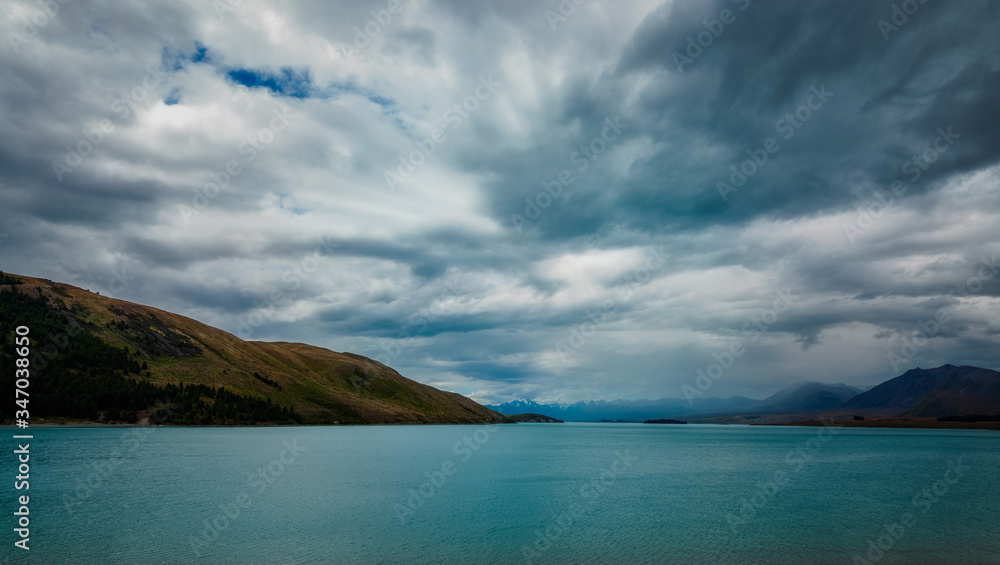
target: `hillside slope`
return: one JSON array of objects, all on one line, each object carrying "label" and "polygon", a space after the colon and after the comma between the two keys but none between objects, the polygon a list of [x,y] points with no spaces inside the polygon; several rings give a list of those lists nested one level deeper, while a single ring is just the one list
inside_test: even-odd
[{"label": "hillside slope", "polygon": [[1000,398],[988,398],[955,392],[943,391],[934,391],[926,396],[919,402],[900,416],[907,417],[949,417],[971,415],[1000,415]]},{"label": "hillside slope", "polygon": [[[6,362],[13,351],[13,328],[24,323],[28,310],[41,327],[32,327],[32,393],[42,394],[39,388],[58,381],[50,396],[86,398],[86,415],[62,413],[48,416],[107,417],[108,402],[128,403],[132,411],[150,409],[146,401],[153,393],[178,393],[177,385],[183,384],[182,413],[193,412],[200,420],[183,423],[234,423],[229,414],[256,421],[254,414],[269,416],[262,421],[274,421],[293,409],[297,421],[314,424],[351,423],[488,423],[509,421],[502,415],[458,394],[441,391],[406,378],[391,368],[360,355],[340,353],[300,343],[250,342],[192,319],[155,308],[106,297],[72,286],[36,278],[14,275],[22,284],[0,284],[0,294],[6,293],[3,324]],[[141,391],[143,401],[112,393],[97,393],[94,387]],[[103,369],[98,371],[84,361],[90,354]],[[287,410],[273,418],[271,405]],[[224,399],[232,407],[212,409]],[[216,391],[224,386],[227,393],[219,396]],[[47,416],[36,411],[31,416]]]},{"label": "hillside slope", "polygon": [[845,403],[845,408],[905,410],[911,409],[935,391],[953,392],[976,397],[991,398],[1000,398],[1000,372],[987,369],[968,366],[957,367],[949,364],[932,369],[912,369],[871,389],[856,396]]},{"label": "hillside slope", "polygon": [[826,410],[839,407],[860,393],[860,389],[842,384],[830,384],[815,382],[799,382],[791,385],[769,397],[762,400],[754,409],[761,413],[796,412],[819,410]]}]

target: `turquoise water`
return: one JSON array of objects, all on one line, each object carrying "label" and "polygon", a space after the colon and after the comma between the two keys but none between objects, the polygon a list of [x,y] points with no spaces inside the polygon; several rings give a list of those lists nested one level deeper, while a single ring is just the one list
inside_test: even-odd
[{"label": "turquoise water", "polygon": [[[2,491],[8,533],[2,556],[11,563],[162,564],[338,563],[654,563],[658,564],[855,563],[855,555],[871,563],[1000,563],[1000,433],[974,431],[839,429],[835,433],[809,428],[566,423],[495,426],[411,426],[275,428],[34,429],[30,449],[30,551],[13,550],[15,493],[10,482]],[[13,455],[5,466],[13,480]]]}]

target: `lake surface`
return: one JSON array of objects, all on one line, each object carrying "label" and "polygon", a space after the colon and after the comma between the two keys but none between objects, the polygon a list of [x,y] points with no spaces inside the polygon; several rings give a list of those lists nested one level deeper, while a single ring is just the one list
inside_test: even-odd
[{"label": "lake surface", "polygon": [[[12,548],[16,536],[8,532],[2,556],[10,563],[159,564],[523,563],[736,564],[779,563],[979,564],[1000,563],[1000,432],[947,430],[903,430],[571,423],[491,426],[412,426],[245,428],[32,429],[29,552]],[[7,533],[14,525],[15,491],[10,483],[2,491]],[[12,454],[3,468],[14,471]]]}]

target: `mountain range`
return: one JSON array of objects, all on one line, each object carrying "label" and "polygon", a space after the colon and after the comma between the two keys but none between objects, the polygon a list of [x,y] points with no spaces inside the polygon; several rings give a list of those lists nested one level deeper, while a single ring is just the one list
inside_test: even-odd
[{"label": "mountain range", "polygon": [[[32,418],[132,423],[165,411],[171,423],[187,425],[435,423],[486,423],[556,419],[568,421],[640,421],[666,419],[723,423],[778,423],[804,420],[822,414],[867,417],[959,417],[971,415],[1000,415],[1000,372],[976,367],[947,365],[931,369],[914,369],[869,389],[812,381],[798,382],[760,401],[746,397],[642,400],[583,401],[571,404],[540,404],[526,399],[485,407],[460,394],[442,391],[403,377],[396,370],[358,354],[337,352],[301,343],[247,341],[196,320],[147,306],[103,296],[67,284],[0,272],[0,367],[14,367],[18,326],[29,328],[30,412]],[[14,371],[0,371],[0,387],[15,388]],[[14,413],[0,408],[0,420],[10,422]]]},{"label": "mountain range", "polygon": [[741,396],[685,399],[586,401],[569,404],[541,404],[528,400],[518,400],[488,407],[504,414],[530,412],[570,421],[641,421],[658,418],[673,418],[725,422],[758,420],[765,415],[769,421],[800,419],[823,412],[832,415],[938,417],[972,415],[1000,415],[1000,372],[971,366],[945,365],[934,369],[916,368],[867,390],[842,384],[831,384],[809,381],[795,383],[762,400],[756,400]]}]

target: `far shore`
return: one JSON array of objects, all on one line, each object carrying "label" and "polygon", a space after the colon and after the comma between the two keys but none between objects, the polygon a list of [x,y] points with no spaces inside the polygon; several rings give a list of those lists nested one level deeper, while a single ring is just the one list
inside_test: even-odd
[{"label": "far shore", "polygon": [[[939,421],[935,418],[911,417],[907,418],[899,417],[884,417],[882,418],[868,418],[864,420],[838,419],[834,421],[834,427],[869,428],[925,429],[975,429],[1000,431],[1000,421],[982,422]],[[783,426],[830,426],[830,421],[810,420],[801,420],[801,421],[771,424],[760,424],[760,425]]]},{"label": "far shore", "polygon": [[144,428],[157,427],[180,428],[224,428],[299,427],[347,427],[370,426],[410,426],[461,425],[465,426],[514,424],[516,422],[481,422],[459,423],[436,423],[414,422],[380,423],[350,424],[331,423],[315,424],[285,424],[267,423],[245,424],[217,424],[199,425],[195,424],[151,423],[147,421],[142,421],[135,423],[115,423],[69,420],[48,420],[37,422],[32,422],[28,428],[20,428],[11,423],[0,424],[0,428],[22,430],[24,434],[29,434],[31,429],[44,428]]},{"label": "far shore", "polygon": [[[125,428],[148,427],[172,427],[176,428],[189,427],[193,428],[206,427],[291,427],[282,425],[265,423],[249,425],[179,425],[166,423],[154,424],[146,422],[128,423],[115,423],[84,421],[47,421],[43,422],[32,422],[28,428],[21,428],[9,423],[0,424],[0,428],[11,428],[17,430],[22,430],[26,433],[30,433],[30,429],[45,428]],[[294,426],[301,426],[301,424],[294,424]]]},{"label": "far shore", "polygon": [[[488,425],[501,423],[470,423],[460,424],[415,422],[352,424],[286,424],[264,423],[237,425],[200,425],[163,423],[155,424],[144,421],[133,423],[113,423],[72,420],[46,420],[31,423],[28,429],[19,428],[9,423],[0,424],[0,428],[20,430],[27,435],[33,428],[126,428],[149,427],[190,428],[249,428],[272,427],[328,427],[381,426]],[[867,428],[922,429],[956,429],[1000,431],[1000,422],[964,422],[948,421],[940,422],[935,418],[902,418],[885,417],[881,418],[868,418],[864,420],[838,419],[834,420],[834,427]],[[752,426],[801,426],[805,427],[830,426],[830,420],[807,419],[792,422],[772,423],[715,423],[715,425]],[[578,422],[582,423],[601,423],[599,422]]]}]

